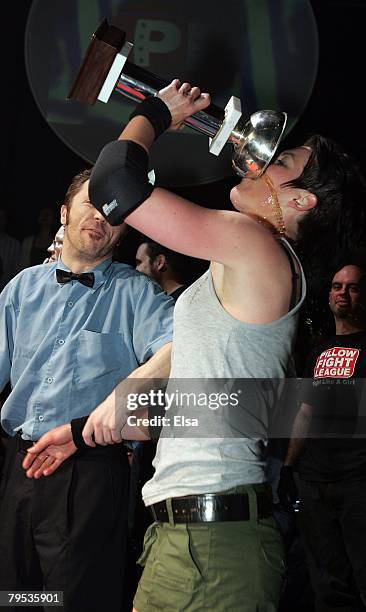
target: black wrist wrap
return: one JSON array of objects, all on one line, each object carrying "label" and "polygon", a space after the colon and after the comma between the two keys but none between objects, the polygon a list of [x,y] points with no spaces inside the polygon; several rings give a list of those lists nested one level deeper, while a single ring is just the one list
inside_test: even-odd
[{"label": "black wrist wrap", "polygon": [[89,195],[90,201],[103,215],[108,223],[113,226],[121,224],[126,216],[130,213],[149,197],[154,187],[148,182],[148,155],[144,148],[132,141],[126,140],[119,140],[107,144],[101,152],[92,171],[89,184]]},{"label": "black wrist wrap", "polygon": [[145,100],[138,104],[138,105],[129,118],[130,120],[134,117],[139,116],[143,116],[147,118],[154,128],[155,134],[155,140],[165,131],[170,127],[172,119],[170,111],[166,104],[158,97],[154,96],[148,96]]},{"label": "black wrist wrap", "polygon": [[156,425],[151,425],[150,423],[154,422],[153,418],[157,417],[157,422],[162,422],[162,417],[166,416],[166,411],[164,406],[154,406],[148,405],[148,415],[149,423],[148,427],[150,439],[157,441],[160,436],[162,428],[162,424]]},{"label": "black wrist wrap", "polygon": [[71,429],[72,433],[73,441],[78,450],[86,449],[90,448],[85,442],[83,438],[82,433],[84,427],[88,419],[88,416],[87,416],[71,420]]}]

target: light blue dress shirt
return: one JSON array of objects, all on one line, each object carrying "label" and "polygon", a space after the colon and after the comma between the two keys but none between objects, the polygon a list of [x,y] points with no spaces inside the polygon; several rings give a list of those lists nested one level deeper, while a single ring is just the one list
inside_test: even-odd
[{"label": "light blue dress shirt", "polygon": [[61,261],[25,269],[8,284],[0,295],[0,391],[10,379],[12,391],[1,410],[1,422],[5,431],[12,435],[21,429],[23,438],[36,440],[44,433],[75,418],[89,414],[107,397],[117,383],[146,361],[160,348],[172,339],[172,324],[174,301],[163,293],[158,285],[125,264],[113,262],[109,259],[93,269],[95,280],[93,288],[89,288],[77,281],[59,285],[56,279],[56,268],[68,269]]}]

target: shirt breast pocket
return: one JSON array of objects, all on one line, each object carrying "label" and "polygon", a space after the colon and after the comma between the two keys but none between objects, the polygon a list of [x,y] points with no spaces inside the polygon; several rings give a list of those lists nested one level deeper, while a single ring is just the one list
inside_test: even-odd
[{"label": "shirt breast pocket", "polygon": [[75,381],[78,386],[88,386],[100,383],[118,382],[124,376],[124,363],[126,355],[126,350],[123,333],[103,333],[86,330],[81,330],[79,334],[76,349],[76,354]]}]

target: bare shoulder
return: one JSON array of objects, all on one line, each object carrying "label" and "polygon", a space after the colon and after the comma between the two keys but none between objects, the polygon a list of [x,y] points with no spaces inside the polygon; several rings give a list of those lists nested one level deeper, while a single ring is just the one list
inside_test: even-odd
[{"label": "bare shoulder", "polygon": [[259,229],[253,228],[254,239],[247,241],[248,251],[239,249],[236,260],[224,265],[217,263],[213,264],[211,268],[213,281],[217,295],[222,305],[232,316],[244,322],[260,324],[273,322],[288,312],[292,290],[292,275],[288,257],[282,244],[267,231]]},{"label": "bare shoulder", "polygon": [[217,211],[225,214],[226,218],[226,226],[229,230],[231,241],[231,247],[230,254],[234,255],[231,260],[225,263],[228,268],[243,270],[243,266],[248,265],[252,269],[258,266],[266,268],[273,269],[273,265],[279,266],[280,270],[283,266],[288,267],[288,259],[282,244],[278,239],[268,228],[249,217],[238,212],[224,211]]},{"label": "bare shoulder", "polygon": [[243,269],[243,265],[259,265],[262,261],[265,266],[270,258],[274,258],[277,264],[281,266],[282,263],[286,263],[286,257],[280,244],[271,231],[266,227],[254,219],[246,215],[235,211],[219,210],[212,210],[204,209],[207,216],[207,225],[212,225],[216,231],[217,257],[212,257],[211,259],[219,262],[232,269]]}]

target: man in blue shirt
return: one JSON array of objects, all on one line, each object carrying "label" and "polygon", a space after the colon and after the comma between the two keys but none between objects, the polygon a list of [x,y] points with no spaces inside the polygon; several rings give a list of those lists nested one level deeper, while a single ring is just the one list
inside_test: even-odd
[{"label": "man in blue shirt", "polygon": [[102,610],[119,611],[121,606],[124,549],[126,536],[128,465],[123,445],[101,446],[78,452],[68,459],[49,479],[28,479],[21,465],[28,448],[46,432],[73,419],[89,414],[111,394],[118,383],[128,376],[148,378],[152,376],[164,378],[169,375],[173,301],[160,291],[158,286],[126,265],[112,262],[112,250],[124,234],[124,225],[111,227],[88,200],[89,171],[84,171],[73,180],[61,209],[61,221],[66,227],[61,261],[26,269],[10,282],[0,296],[0,391],[10,379],[12,391],[1,410],[1,422],[16,447],[15,460],[7,466],[1,494],[0,515],[0,590],[63,590],[65,612]]}]

